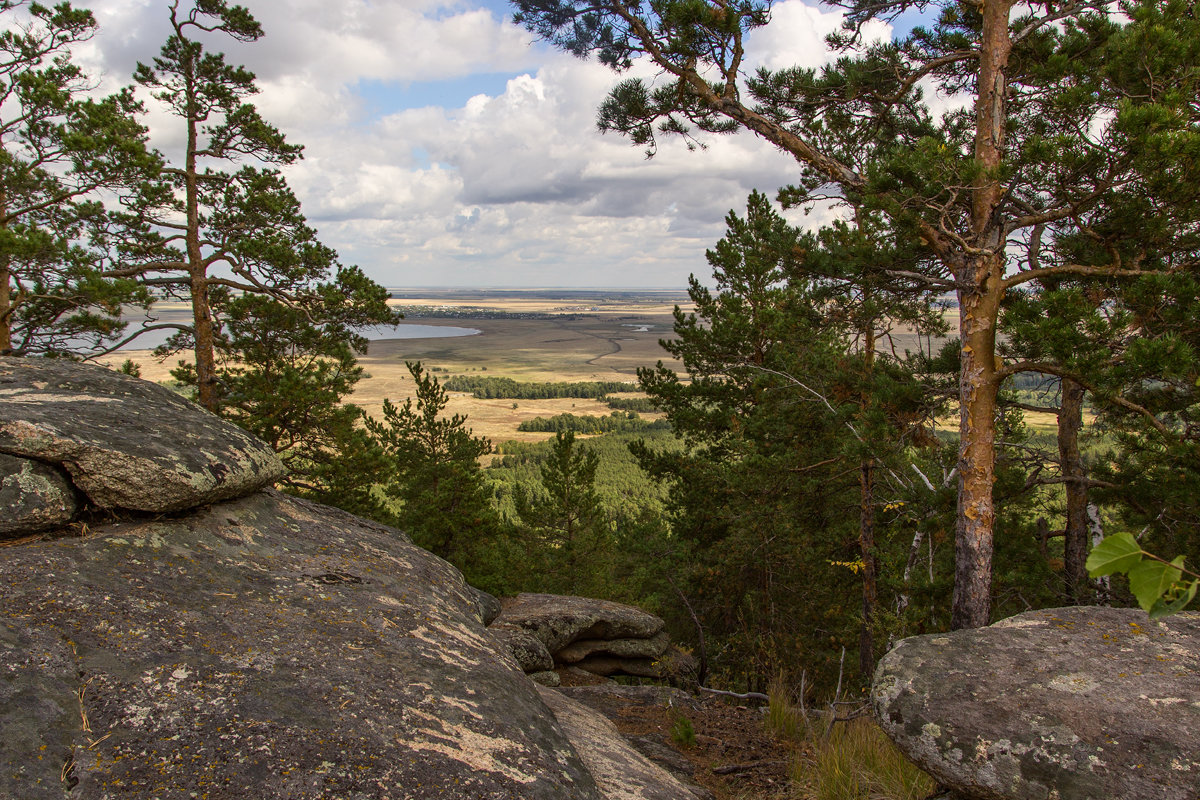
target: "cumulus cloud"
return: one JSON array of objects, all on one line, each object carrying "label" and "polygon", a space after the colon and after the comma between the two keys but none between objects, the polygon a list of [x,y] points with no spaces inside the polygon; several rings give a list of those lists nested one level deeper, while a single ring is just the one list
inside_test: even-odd
[{"label": "cumulus cloud", "polygon": [[[756,188],[769,194],[798,177],[796,162],[751,134],[708,138],[705,149],[690,153],[679,141],[664,145],[652,161],[621,137],[596,132],[595,109],[619,77],[595,63],[576,60],[534,42],[499,13],[468,0],[409,0],[383,3],[364,0],[242,0],[262,23],[267,36],[252,45],[214,39],[212,45],[259,75],[258,107],[294,141],[305,144],[305,159],[286,173],[325,241],[386,285],[474,285],[681,286],[689,273],[708,274],[703,252],[723,233],[726,212],[743,208],[747,193]],[[103,31],[83,55],[115,85],[125,81],[137,61],[149,62],[167,35],[165,4],[158,0],[92,0]],[[749,67],[818,66],[829,57],[822,40],[840,23],[840,15],[794,0],[775,3],[771,24],[751,36]],[[359,91],[366,82],[396,88],[485,74],[510,76],[504,88],[378,116]],[[158,110],[148,118],[158,145],[169,152],[179,144],[179,126]]]}]

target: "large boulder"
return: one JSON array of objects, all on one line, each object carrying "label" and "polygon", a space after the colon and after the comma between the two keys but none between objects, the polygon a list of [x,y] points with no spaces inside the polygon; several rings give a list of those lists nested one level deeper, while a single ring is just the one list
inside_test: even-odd
[{"label": "large boulder", "polygon": [[125,509],[150,512],[169,512],[246,495],[284,476],[284,468],[270,448],[241,429],[206,412],[169,389],[101,367],[58,360],[0,357],[0,452],[61,467],[91,503],[103,509]]},{"label": "large boulder", "polygon": [[526,593],[502,601],[502,611],[496,622],[523,628],[538,637],[552,655],[571,644],[581,640],[633,638],[637,639],[652,639],[664,628],[664,620],[635,607],[609,601],[571,596]]},{"label": "large boulder", "polygon": [[0,571],[0,798],[49,798],[126,798],[252,797],[257,798],[601,798],[605,796],[532,683],[483,629],[475,594],[452,566],[409,543],[399,531],[269,490],[173,520],[123,522],[93,528],[85,538],[60,538],[4,549]]},{"label": "large boulder", "polygon": [[1154,622],[1139,610],[1081,607],[1028,612],[981,629],[903,639],[878,665],[871,695],[879,722],[904,753],[959,796],[975,800],[1079,800],[1098,798],[1196,800],[1200,793],[1200,675],[1200,613],[1185,613]]},{"label": "large boulder", "polygon": [[[670,671],[661,660],[669,649],[669,639],[662,619],[635,607],[600,599],[543,594],[523,594],[503,600],[501,613],[490,629],[509,643],[514,655],[528,673],[539,676],[537,680],[555,685],[562,681],[575,682],[569,675],[580,671],[599,676],[625,675],[668,679]],[[546,671],[552,667],[557,669],[557,680],[550,678]]]}]

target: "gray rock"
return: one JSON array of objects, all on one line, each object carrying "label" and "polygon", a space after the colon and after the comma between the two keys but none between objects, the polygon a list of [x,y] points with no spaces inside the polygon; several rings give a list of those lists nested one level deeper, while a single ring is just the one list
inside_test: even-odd
[{"label": "gray rock", "polygon": [[573,642],[588,639],[614,639],[631,638],[648,639],[658,634],[665,627],[662,619],[640,609],[614,602],[579,597],[539,594],[523,594],[502,601],[502,612],[498,621],[524,628],[538,637],[552,655]]},{"label": "gray rock", "polygon": [[417,800],[428,798],[527,798],[597,800],[618,795],[604,794],[532,684],[480,623],[475,595],[453,567],[409,543],[400,532],[338,511],[269,491],[172,519],[115,523],[93,529],[86,538],[62,537],[5,548],[0,575],[0,797],[27,800],[131,800],[246,797],[261,800],[333,798]]},{"label": "gray rock", "polygon": [[557,672],[553,671],[539,671],[528,673],[528,677],[533,681],[543,686],[554,688],[561,686],[561,678]]},{"label": "gray rock", "polygon": [[0,519],[0,539],[49,529],[63,525],[73,519],[77,509],[75,492],[65,475],[57,469],[43,463],[0,453],[0,508],[5,510]]},{"label": "gray rock", "polygon": [[499,600],[491,594],[477,588],[472,587],[482,624],[486,626],[490,625],[501,614],[501,606]]},{"label": "gray rock", "polygon": [[1081,607],[1027,612],[982,629],[916,637],[902,641],[878,665],[871,697],[880,724],[902,751],[950,790],[972,800],[1122,798],[1196,800],[1200,789],[1200,691],[1200,613],[1185,613],[1154,622],[1139,610]]},{"label": "gray rock", "polygon": [[540,688],[542,699],[553,713],[601,788],[606,800],[697,800],[697,795],[666,770],[650,761],[626,741],[607,718],[553,689]]},{"label": "gray rock", "polygon": [[650,678],[661,678],[665,676],[661,663],[653,659],[643,658],[621,658],[605,656],[594,656],[571,665],[583,671],[602,676],[625,675]]},{"label": "gray rock", "polygon": [[40,358],[26,359],[0,357],[0,452],[62,466],[70,474],[73,484],[100,508],[160,512],[175,511],[248,494],[282,477],[285,469],[270,448],[237,427],[210,414],[166,388],[95,365]]},{"label": "gray rock", "polygon": [[554,661],[542,642],[532,634],[521,628],[500,623],[489,626],[489,633],[504,645],[524,672],[529,673],[543,672],[554,669]]},{"label": "gray rock", "polygon": [[664,630],[649,639],[592,639],[578,640],[555,652],[554,657],[557,662],[564,664],[573,664],[595,655],[606,655],[627,658],[660,658],[665,652],[669,644],[669,636]]}]

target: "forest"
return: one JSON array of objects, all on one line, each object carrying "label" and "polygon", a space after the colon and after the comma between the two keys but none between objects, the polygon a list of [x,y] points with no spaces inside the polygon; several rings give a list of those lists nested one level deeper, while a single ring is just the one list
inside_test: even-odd
[{"label": "forest", "polygon": [[[417,390],[370,417],[350,401],[368,343],[359,330],[399,319],[384,289],[319,241],[282,173],[302,152],[257,110],[255,76],[205,44],[217,36],[248,45],[264,35],[249,10],[220,0],[169,5],[170,32],[159,53],[137,67],[133,86],[101,98],[73,55],[96,31],[92,13],[63,3],[4,2],[0,52],[0,353],[17,357],[98,358],[165,324],[127,319],[171,300],[192,308],[158,356],[187,355],[173,374],[180,391],[270,443],[290,469],[285,490],[397,526],[490,593],[566,592],[633,602],[663,616],[699,661],[700,680],[745,692],[782,679],[824,696],[842,681],[864,686],[889,645],[910,634],[982,626],[1026,609],[1101,602],[1175,611],[1195,597],[1200,515],[1200,22],[1193,4],[1174,0],[1073,3],[949,0],[925,4],[925,23],[893,41],[863,37],[865,27],[911,9],[908,0],[845,0],[845,27],[829,39],[839,56],[822,67],[745,68],[750,32],[771,24],[769,3],[696,0],[513,0],[517,21],[536,37],[624,74],[637,62],[644,77],[624,77],[599,104],[599,126],[654,154],[742,131],[766,140],[794,159],[795,172],[733,210],[688,287],[695,312],[678,311],[664,349],[682,368],[646,364],[636,383],[521,383],[505,376],[438,376],[419,362],[408,364]],[[444,414],[448,389],[501,398],[613,397],[611,417],[563,416],[538,423],[555,437],[543,444],[498,443],[474,436],[465,417]],[[1107,540],[1168,558],[1134,581],[1089,577],[1088,555]],[[149,146],[144,100],[177,127],[182,151],[173,159]],[[827,225],[798,228],[784,216],[788,210],[834,209]],[[912,336],[945,343],[934,351],[903,347]],[[1054,420],[1046,431],[1031,430],[1029,414]],[[930,96],[955,101],[935,114]]]}]

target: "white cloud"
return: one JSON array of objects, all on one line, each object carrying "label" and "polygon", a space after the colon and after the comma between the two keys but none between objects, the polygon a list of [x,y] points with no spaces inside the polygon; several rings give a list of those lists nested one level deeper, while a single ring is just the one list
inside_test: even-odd
[{"label": "white cloud", "polygon": [[[469,1],[243,0],[262,23],[267,36],[253,45],[214,40],[212,46],[257,73],[262,91],[255,101],[265,117],[306,148],[304,160],[287,171],[311,221],[344,257],[387,285],[682,285],[690,272],[708,276],[703,251],[721,236],[729,208],[741,209],[751,188],[771,194],[799,176],[795,161],[749,133],[705,139],[708,149],[689,153],[680,141],[665,142],[651,162],[619,135],[600,136],[595,127],[596,108],[619,78],[594,62],[582,62],[530,42],[530,35]],[[166,36],[166,7],[160,0],[92,0],[103,31],[84,57],[102,67],[113,86],[126,81],[136,61],[150,62]],[[748,67],[817,66],[827,58],[822,39],[839,24],[840,15],[788,0],[775,4],[771,25],[752,34]],[[367,81],[402,87],[424,81],[446,81],[484,73],[513,75],[503,90],[397,112],[376,120],[358,90]],[[158,145],[169,150],[179,145],[180,128],[159,111],[148,117]]]}]

